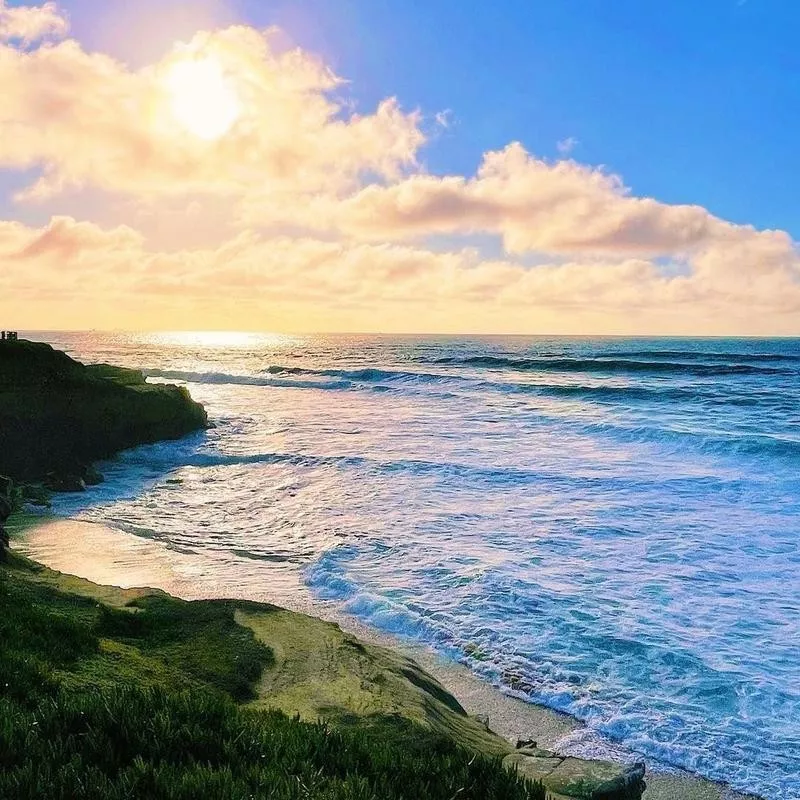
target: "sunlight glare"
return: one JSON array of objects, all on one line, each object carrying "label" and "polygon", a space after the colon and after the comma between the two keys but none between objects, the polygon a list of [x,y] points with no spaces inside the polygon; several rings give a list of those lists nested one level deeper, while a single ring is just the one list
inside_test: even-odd
[{"label": "sunlight glare", "polygon": [[174,63],[164,77],[164,84],[168,93],[170,110],[173,117],[186,131],[203,140],[212,141],[219,139],[229,131],[241,114],[241,106],[236,90],[224,73],[222,65],[217,59],[210,57],[188,58]]},{"label": "sunlight glare", "polygon": [[298,343],[302,338],[286,334],[272,333],[228,331],[164,331],[145,335],[144,338],[151,344],[162,346],[193,347],[197,348],[244,349],[265,348],[278,350],[290,347]]}]

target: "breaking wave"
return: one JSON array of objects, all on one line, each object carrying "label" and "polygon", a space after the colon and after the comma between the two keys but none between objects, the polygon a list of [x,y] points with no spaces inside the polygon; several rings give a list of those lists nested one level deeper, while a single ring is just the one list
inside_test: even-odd
[{"label": "breaking wave", "polygon": [[719,364],[689,363],[662,361],[648,361],[614,358],[548,358],[544,357],[528,358],[513,358],[485,355],[463,357],[449,356],[421,361],[427,363],[457,367],[479,367],[491,369],[509,369],[521,371],[535,371],[605,373],[609,374],[620,373],[664,373],[701,376],[792,375],[797,371],[786,368],[731,363]]}]

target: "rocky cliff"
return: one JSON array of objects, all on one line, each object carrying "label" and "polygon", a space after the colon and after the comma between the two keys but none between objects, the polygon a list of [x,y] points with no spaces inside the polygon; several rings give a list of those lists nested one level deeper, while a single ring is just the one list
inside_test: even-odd
[{"label": "rocky cliff", "polygon": [[54,489],[81,489],[83,483],[102,479],[90,466],[94,460],[106,458],[123,449],[160,440],[177,438],[207,426],[207,416],[202,406],[193,401],[185,389],[177,386],[148,384],[140,372],[106,365],[86,366],[46,344],[20,340],[0,342],[0,473],[20,482],[42,482]]}]

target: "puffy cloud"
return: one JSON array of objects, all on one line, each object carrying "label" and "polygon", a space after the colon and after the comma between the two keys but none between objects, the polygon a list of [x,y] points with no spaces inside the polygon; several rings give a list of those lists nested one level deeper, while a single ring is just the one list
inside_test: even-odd
[{"label": "puffy cloud", "polygon": [[46,38],[60,38],[66,35],[68,31],[68,22],[65,15],[61,13],[54,2],[48,2],[40,6],[21,6],[9,7],[4,0],[0,0],[0,41],[17,41],[24,45],[28,45]]},{"label": "puffy cloud", "polygon": [[334,327],[353,330],[354,320],[381,320],[395,330],[418,330],[421,323],[434,330],[515,330],[581,332],[589,320],[609,331],[628,332],[647,321],[665,332],[730,332],[733,320],[741,332],[790,331],[800,309],[800,286],[786,277],[778,238],[767,243],[758,255],[763,256],[773,246],[778,261],[757,280],[720,280],[713,265],[703,264],[695,274],[667,276],[651,261],[634,258],[613,261],[585,259],[528,268],[507,260],[482,260],[473,249],[441,252],[400,244],[347,243],[292,236],[265,237],[246,231],[213,248],[153,251],[136,232],[124,226],[108,229],[62,217],[37,230],[14,222],[0,223],[0,312],[7,313],[24,298],[57,298],[60,313],[73,307],[79,316],[62,324],[85,326],[88,308],[100,319],[113,308],[112,321],[137,320],[149,327],[174,327],[174,319],[194,319],[201,311],[205,325],[259,328],[278,315],[284,327],[299,328],[301,316],[337,321]]},{"label": "puffy cloud", "polygon": [[[176,45],[158,62],[137,71],[101,53],[89,53],[73,40],[52,41],[66,34],[66,22],[53,4],[8,8],[0,1],[0,168],[29,169],[39,176],[22,196],[54,204],[63,192],[95,192],[95,207],[112,197],[147,229],[170,227],[169,247],[156,245],[131,227],[56,216],[40,228],[0,221],[0,313],[11,315],[29,301],[51,326],[216,327],[567,332],[796,333],[800,304],[800,254],[788,234],[727,223],[700,206],[667,204],[631,194],[619,176],[569,160],[545,161],[516,144],[485,154],[474,176],[426,174],[417,161],[425,138],[422,118],[387,98],[368,114],[354,113],[346,101],[343,81],[309,53],[279,47],[275,34],[241,26],[197,34],[191,41]],[[184,87],[185,69],[178,72],[187,105],[175,106],[176,65],[199,64],[231,113],[230,129],[192,132],[195,89],[202,103],[205,85]],[[506,250],[502,257],[486,258],[459,242],[474,234],[497,236]],[[449,251],[432,249],[428,237],[450,236]]]},{"label": "puffy cloud", "polygon": [[[776,305],[794,304],[800,281],[800,255],[796,243],[783,231],[758,231],[752,227],[724,222],[700,206],[667,204],[631,195],[618,176],[568,160],[549,162],[532,157],[517,143],[486,155],[475,177],[415,175],[390,185],[373,184],[335,203],[321,197],[306,209],[307,220],[367,241],[418,239],[434,234],[497,234],[508,252],[549,254],[595,265],[598,280],[620,290],[613,273],[620,263],[648,263],[647,274],[669,274],[670,269],[691,275],[693,290],[753,302],[773,291]],[[631,285],[653,286],[641,271],[628,274]],[[594,279],[586,288],[585,301],[595,300],[602,289]],[[541,269],[531,269],[529,282],[542,285]],[[673,282],[665,299],[673,295],[680,282]],[[665,271],[658,266],[665,258],[669,266]],[[682,294],[687,302],[692,294]]]},{"label": "puffy cloud", "polygon": [[518,142],[498,151],[487,153],[475,177],[414,175],[390,186],[372,184],[330,210],[332,222],[353,234],[373,238],[399,238],[437,233],[495,233],[502,236],[508,252],[541,251],[555,253],[629,254],[647,257],[685,252],[707,239],[720,222],[699,206],[662,204],[652,199],[632,197],[617,176],[567,160],[552,163],[532,157]]},{"label": "puffy cloud", "polygon": [[[349,112],[331,96],[341,81],[313,57],[299,50],[279,51],[272,35],[241,26],[195,36],[190,42],[177,45],[158,63],[137,71],[102,54],[85,52],[74,39],[28,51],[11,45],[0,46],[0,83],[4,88],[4,101],[0,110],[0,167],[43,169],[43,175],[27,196],[49,196],[70,187],[91,186],[105,190],[143,196],[200,194],[241,196],[252,192],[265,199],[307,193],[337,191],[356,186],[362,174],[396,178],[411,163],[423,139],[417,113],[405,114],[394,100],[384,100],[373,113],[364,115]],[[169,81],[176,64],[199,62],[213,63],[242,113],[224,137],[209,141],[186,130]],[[203,103],[202,86],[188,87],[200,95],[196,102]]]}]

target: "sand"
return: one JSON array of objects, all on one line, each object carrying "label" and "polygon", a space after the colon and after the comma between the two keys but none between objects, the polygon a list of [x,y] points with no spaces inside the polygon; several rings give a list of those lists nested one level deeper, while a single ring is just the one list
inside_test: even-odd
[{"label": "sand", "polygon": [[[464,666],[442,658],[428,648],[413,645],[379,633],[340,612],[334,605],[315,601],[295,577],[280,573],[257,597],[217,564],[202,564],[202,556],[171,550],[161,543],[98,524],[46,516],[24,518],[11,528],[12,546],[25,555],[57,571],[78,576],[99,584],[128,588],[144,586],[158,588],[185,599],[228,597],[270,602],[337,622],[342,628],[369,642],[392,648],[412,657],[450,691],[470,714],[487,716],[492,729],[509,740],[534,739],[540,747],[583,758],[603,758],[623,762],[642,760],[640,756],[605,743],[593,742],[580,722],[566,715],[509,696],[477,677]],[[648,763],[646,800],[754,800],[723,786],[684,772]]]}]

